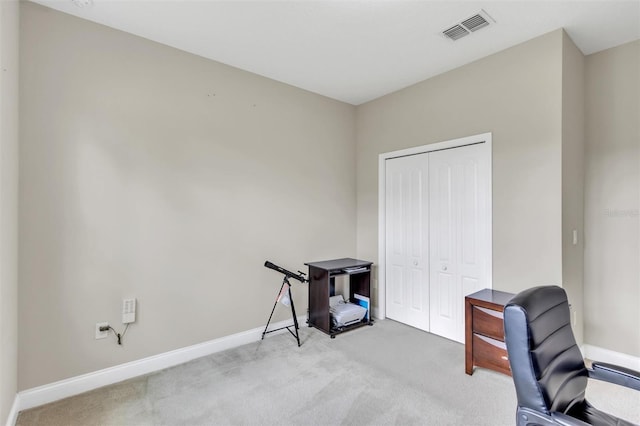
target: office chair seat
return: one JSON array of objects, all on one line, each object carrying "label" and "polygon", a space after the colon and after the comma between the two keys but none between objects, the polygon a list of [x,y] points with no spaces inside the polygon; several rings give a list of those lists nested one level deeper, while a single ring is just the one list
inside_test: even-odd
[{"label": "office chair seat", "polygon": [[599,410],[591,405],[585,399],[581,403],[577,404],[568,411],[568,416],[579,420],[589,425],[601,425],[624,426],[634,426],[634,424]]},{"label": "office chair seat", "polygon": [[594,362],[590,370],[586,366],[571,329],[569,307],[565,290],[556,286],[545,286],[528,289],[514,296],[504,309],[505,340],[513,379],[516,389],[518,404],[515,423],[519,426],[550,425],[581,426],[587,425],[610,426],[634,426],[634,424],[596,409],[584,398],[588,378],[606,381],[640,391],[640,372],[613,365]]}]

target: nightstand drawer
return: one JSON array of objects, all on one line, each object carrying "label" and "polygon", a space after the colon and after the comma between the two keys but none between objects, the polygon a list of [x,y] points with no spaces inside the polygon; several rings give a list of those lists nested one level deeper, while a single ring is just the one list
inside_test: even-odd
[{"label": "nightstand drawer", "polygon": [[504,340],[503,313],[499,311],[486,309],[481,307],[473,306],[473,318],[472,331],[498,340]]},{"label": "nightstand drawer", "polygon": [[473,334],[473,341],[474,348],[473,353],[473,363],[478,366],[495,370],[506,374],[510,374],[510,368],[507,354],[506,345],[500,341],[476,334]]}]

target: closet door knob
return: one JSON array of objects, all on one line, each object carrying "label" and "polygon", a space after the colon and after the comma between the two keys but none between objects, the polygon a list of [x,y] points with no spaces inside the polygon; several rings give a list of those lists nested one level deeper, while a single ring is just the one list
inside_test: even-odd
[{"label": "closet door knob", "polygon": [[442,268],[443,271],[447,271],[447,266],[445,265],[443,265]]},{"label": "closet door knob", "polygon": [[418,261],[413,260],[415,261],[413,262],[414,266],[418,266]]}]

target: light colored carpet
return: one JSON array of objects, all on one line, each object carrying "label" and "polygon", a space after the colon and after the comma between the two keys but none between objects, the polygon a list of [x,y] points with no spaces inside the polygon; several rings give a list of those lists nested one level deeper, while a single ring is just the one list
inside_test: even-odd
[{"label": "light colored carpet", "polygon": [[[516,399],[511,377],[477,368],[473,376],[464,375],[464,346],[389,320],[331,338],[316,330],[302,326],[302,347],[298,348],[290,334],[269,335],[265,340],[202,358],[182,365],[23,412],[19,416],[17,425],[341,425],[514,425]],[[632,394],[606,388],[596,388],[592,400],[600,409],[613,408],[610,412],[636,422],[640,422],[639,401]]]}]

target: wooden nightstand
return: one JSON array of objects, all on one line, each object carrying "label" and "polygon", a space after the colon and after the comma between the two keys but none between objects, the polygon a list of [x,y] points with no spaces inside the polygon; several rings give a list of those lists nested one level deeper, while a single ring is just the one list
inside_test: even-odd
[{"label": "wooden nightstand", "polygon": [[465,373],[471,375],[475,366],[486,368],[506,374],[511,375],[504,338],[503,313],[504,307],[515,294],[495,290],[485,289],[465,297]]}]

